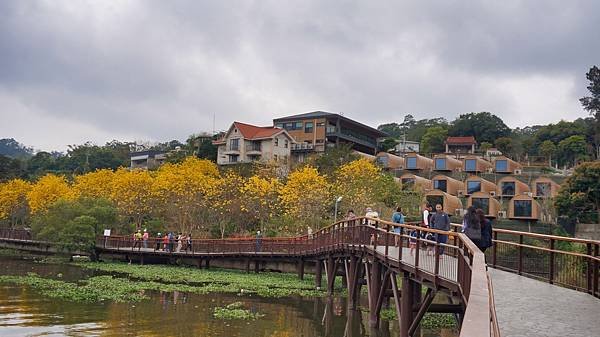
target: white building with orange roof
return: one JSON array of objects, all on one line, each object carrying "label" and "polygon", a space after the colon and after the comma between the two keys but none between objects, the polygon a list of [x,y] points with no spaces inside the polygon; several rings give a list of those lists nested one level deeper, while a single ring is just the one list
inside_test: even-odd
[{"label": "white building with orange roof", "polygon": [[273,161],[287,165],[289,161],[292,147],[293,139],[285,129],[270,126],[266,127],[260,127],[239,122],[234,122],[222,138],[213,142],[213,144],[218,146],[217,164],[224,165],[255,162],[260,161],[264,162]]}]

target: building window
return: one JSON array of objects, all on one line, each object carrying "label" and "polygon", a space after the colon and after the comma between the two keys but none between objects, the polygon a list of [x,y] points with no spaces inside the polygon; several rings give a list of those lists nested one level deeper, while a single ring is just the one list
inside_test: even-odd
[{"label": "building window", "polygon": [[301,130],[303,126],[303,123],[301,122],[295,122],[294,125],[295,123],[294,128],[294,130]]},{"label": "building window", "polygon": [[416,169],[417,167],[417,158],[415,157],[407,157],[406,161],[406,165],[408,169]]},{"label": "building window", "polygon": [[278,143],[279,145],[279,140],[276,136],[276,138],[274,138],[274,146],[277,146],[275,147],[279,146]]},{"label": "building window", "polygon": [[284,140],[284,148],[288,148],[289,144],[289,142],[286,138],[286,140]]},{"label": "building window", "polygon": [[446,159],[444,158],[436,158],[435,161],[435,166],[436,170],[445,170],[446,168]]},{"label": "building window", "polygon": [[495,168],[496,172],[507,172],[508,170],[508,165],[507,160],[497,160],[495,163]]},{"label": "building window", "polygon": [[278,161],[278,155],[274,154],[273,157],[274,160],[277,161]]},{"label": "building window", "polygon": [[532,204],[531,200],[515,200],[514,203],[514,216],[517,217],[528,217],[528,218],[532,216]]},{"label": "building window", "polygon": [[239,149],[239,138],[235,138],[237,139],[231,139],[230,142],[230,150],[234,151],[238,151]]},{"label": "building window", "polygon": [[229,155],[229,162],[232,163],[237,163],[239,158],[239,155]]},{"label": "building window", "polygon": [[536,196],[539,197],[549,197],[551,194],[551,184],[542,182],[543,183],[536,183]]},{"label": "building window", "polygon": [[514,196],[515,194],[515,182],[503,182],[501,186],[502,194],[502,196]]},{"label": "building window", "polygon": [[485,214],[489,214],[489,198],[472,198],[472,206],[476,209],[481,209],[483,210]]},{"label": "building window", "polygon": [[325,123],[323,122],[317,122],[316,125],[318,127],[324,127],[325,125]]},{"label": "building window", "polygon": [[283,129],[284,127],[284,123],[278,123],[277,122],[276,127],[279,128]]},{"label": "building window", "polygon": [[287,164],[288,160],[287,155],[283,155],[283,160],[284,164]]},{"label": "building window", "polygon": [[476,171],[476,159],[466,159],[465,162],[465,171],[470,172],[472,172]]},{"label": "building window", "polygon": [[317,144],[321,144],[324,143],[324,139],[317,139],[316,142]]},{"label": "building window", "polygon": [[304,126],[304,129],[305,133],[312,133],[313,131],[313,122],[306,122]]},{"label": "building window", "polygon": [[467,181],[467,194],[471,194],[482,191],[481,190],[481,181]]},{"label": "building window", "polygon": [[444,192],[447,192],[447,181],[445,180],[434,180],[434,189],[438,189]]},{"label": "building window", "polygon": [[404,178],[400,180],[402,181],[401,182],[403,187],[407,187],[414,186],[415,182],[415,179],[413,178]]}]

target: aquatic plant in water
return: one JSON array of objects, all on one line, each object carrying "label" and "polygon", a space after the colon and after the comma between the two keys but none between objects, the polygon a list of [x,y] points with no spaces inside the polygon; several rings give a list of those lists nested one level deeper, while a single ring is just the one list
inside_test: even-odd
[{"label": "aquatic plant in water", "polygon": [[265,316],[259,313],[253,312],[247,309],[243,309],[243,302],[235,302],[222,307],[218,307],[214,308],[213,313],[213,317],[224,320],[240,319],[245,320],[256,319]]}]

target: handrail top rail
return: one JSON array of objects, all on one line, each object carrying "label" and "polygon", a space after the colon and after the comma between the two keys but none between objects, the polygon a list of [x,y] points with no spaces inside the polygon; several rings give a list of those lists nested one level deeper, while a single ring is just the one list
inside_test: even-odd
[{"label": "handrail top rail", "polygon": [[510,230],[506,229],[494,228],[493,231],[500,233],[516,235],[520,235],[537,238],[544,239],[552,240],[567,241],[576,243],[589,244],[600,245],[600,240],[596,240],[586,239],[567,237],[552,235],[535,233],[518,231]]}]

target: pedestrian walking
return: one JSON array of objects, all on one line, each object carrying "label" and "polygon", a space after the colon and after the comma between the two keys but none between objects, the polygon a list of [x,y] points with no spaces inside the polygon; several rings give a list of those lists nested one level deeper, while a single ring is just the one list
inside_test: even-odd
[{"label": "pedestrian walking", "polygon": [[174,243],[175,237],[173,233],[174,232],[169,232],[168,238],[169,246],[169,252],[173,252],[174,247]]},{"label": "pedestrian walking", "polygon": [[256,234],[256,247],[255,251],[258,252],[262,251],[261,250],[262,240],[262,234],[260,230],[258,230]]},{"label": "pedestrian walking", "polygon": [[192,233],[188,234],[187,238],[187,242],[186,253],[188,249],[189,250],[193,252],[192,247],[192,238],[191,234]]},{"label": "pedestrian walking", "polygon": [[143,244],[143,248],[148,248],[148,242],[149,234],[147,230],[148,229],[144,229],[144,232],[142,236]]},{"label": "pedestrian walking", "polygon": [[136,247],[141,248],[141,244],[142,236],[141,230],[138,230],[138,231],[134,233],[133,238],[134,243],[132,248],[135,249]]},{"label": "pedestrian walking", "polygon": [[[443,231],[450,231],[450,220],[448,214],[444,212],[443,208],[441,204],[436,204],[436,212],[432,215],[431,220],[432,224],[432,228]],[[435,237],[437,244],[437,250],[439,254],[438,256],[440,259],[444,252],[444,244],[446,244],[448,239],[448,235],[439,233],[435,235]]]},{"label": "pedestrian walking", "polygon": [[477,215],[475,207],[469,206],[463,220],[463,228],[462,232],[479,248],[482,249],[482,230],[480,221],[480,217]]},{"label": "pedestrian walking", "polygon": [[170,242],[169,238],[169,234],[167,233],[166,232],[163,238],[163,247],[164,251],[168,252],[170,251],[169,246],[169,242]]},{"label": "pedestrian walking", "polygon": [[493,245],[492,237],[493,229],[491,220],[486,218],[485,213],[482,209],[476,209],[476,213],[479,218],[481,226],[481,246],[480,248],[484,254],[486,250]]},{"label": "pedestrian walking", "polygon": [[[400,225],[405,223],[405,217],[400,206],[398,206],[392,216],[392,222],[396,224]],[[400,226],[394,226],[393,232],[397,235],[394,235],[395,245],[396,246],[398,246],[398,242],[401,240],[401,236],[403,232],[403,228]]]},{"label": "pedestrian walking", "polygon": [[155,252],[161,250],[161,242],[163,238],[162,237],[160,232],[158,232],[156,238]]},{"label": "pedestrian walking", "polygon": [[180,252],[182,248],[182,233],[179,233],[177,236],[177,245],[176,252]]}]

